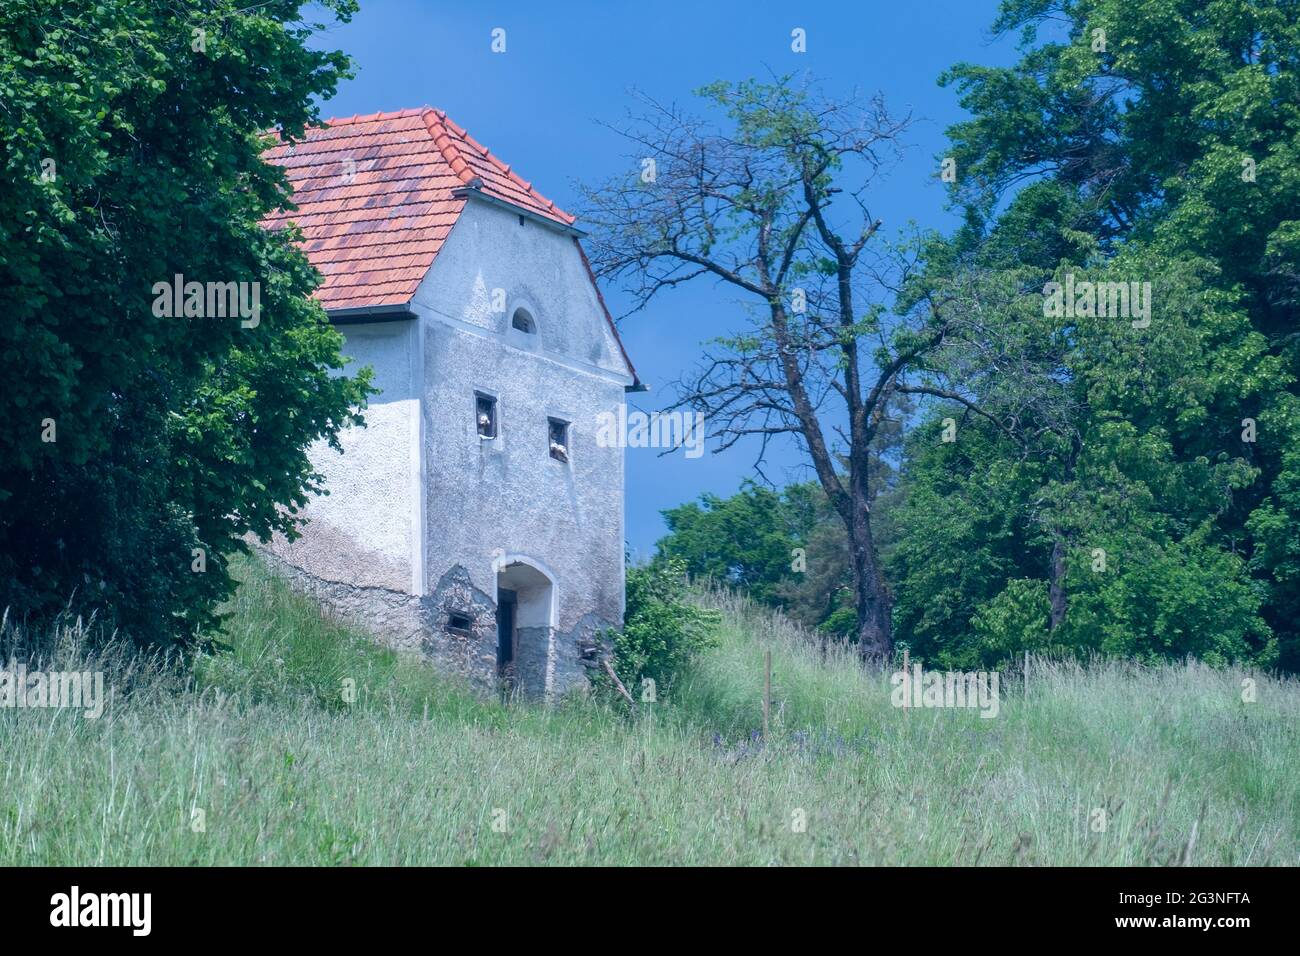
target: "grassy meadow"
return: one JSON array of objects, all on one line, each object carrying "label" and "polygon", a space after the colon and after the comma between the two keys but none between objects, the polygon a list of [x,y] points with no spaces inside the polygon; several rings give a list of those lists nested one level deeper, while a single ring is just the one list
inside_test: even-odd
[{"label": "grassy meadow", "polygon": [[[48,669],[104,669],[117,693],[99,721],[65,710],[0,709],[0,865],[273,864],[921,864],[1293,865],[1300,861],[1300,683],[1237,670],[1099,663],[1089,667],[1033,660],[1027,696],[1019,673],[1004,674],[999,715],[982,720],[976,710],[900,710],[891,706],[887,676],[864,672],[845,648],[824,647],[780,618],[725,593],[699,594],[725,617],[721,643],[634,720],[615,706],[578,698],[554,707],[482,699],[337,624],[254,564],[245,564],[225,632],[232,650],[201,659],[183,677],[165,661],[140,661],[111,648],[88,658],[77,625],[63,628],[44,665]],[[759,740],[764,654],[773,652],[773,724],[767,746]],[[1255,679],[1256,701],[1242,702],[1242,680]],[[356,703],[341,700],[346,679],[356,681]]]}]

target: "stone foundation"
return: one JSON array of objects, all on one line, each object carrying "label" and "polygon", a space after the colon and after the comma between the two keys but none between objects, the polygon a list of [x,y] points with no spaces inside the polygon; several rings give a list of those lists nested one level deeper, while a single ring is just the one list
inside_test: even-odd
[{"label": "stone foundation", "polygon": [[[418,653],[443,674],[465,680],[484,694],[498,691],[496,606],[493,598],[474,586],[465,567],[456,564],[440,578],[432,594],[422,597],[383,588],[325,580],[302,570],[260,545],[257,551],[270,570],[347,623],[370,634],[382,644],[399,651]],[[554,698],[589,688],[588,672],[581,658],[580,645],[597,643],[608,625],[588,614],[566,633],[546,627],[519,627],[515,686],[523,696]],[[468,618],[469,627],[463,631],[448,628],[452,615]]]}]

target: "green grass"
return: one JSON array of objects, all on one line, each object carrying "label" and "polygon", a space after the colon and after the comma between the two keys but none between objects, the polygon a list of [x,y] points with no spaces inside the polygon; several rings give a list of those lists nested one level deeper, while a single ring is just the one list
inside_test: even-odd
[{"label": "green grass", "polygon": [[[1300,684],[1259,674],[1194,666],[1071,665],[1034,661],[1027,700],[1018,675],[1006,675],[999,717],[981,720],[974,711],[894,709],[885,676],[866,673],[842,648],[825,648],[776,617],[720,592],[699,598],[724,611],[721,645],[633,722],[615,707],[578,699],[553,708],[481,699],[336,624],[254,565],[246,565],[225,635],[233,650],[200,660],[185,678],[165,661],[140,661],[111,646],[94,660],[120,691],[98,722],[67,711],[0,709],[0,864],[1117,864],[1296,864],[1300,850]],[[772,740],[765,748],[754,736],[760,727],[763,651],[774,659]],[[85,661],[83,629],[70,624],[47,652],[56,667]],[[1108,810],[1104,833],[1089,828],[1094,807]],[[1257,702],[1240,700],[1244,677],[1257,681]],[[356,681],[356,703],[343,702],[344,680]],[[807,832],[791,827],[801,811]]]}]

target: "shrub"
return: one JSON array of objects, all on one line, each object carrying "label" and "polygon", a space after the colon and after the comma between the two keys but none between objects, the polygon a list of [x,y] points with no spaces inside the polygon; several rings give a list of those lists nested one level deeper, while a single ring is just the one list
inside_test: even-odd
[{"label": "shrub", "polygon": [[688,599],[685,561],[674,558],[642,566],[628,567],[624,627],[614,638],[614,669],[624,684],[630,686],[648,678],[661,688],[669,687],[673,679],[696,654],[717,644],[717,634],[721,621],[719,611],[700,607]]}]

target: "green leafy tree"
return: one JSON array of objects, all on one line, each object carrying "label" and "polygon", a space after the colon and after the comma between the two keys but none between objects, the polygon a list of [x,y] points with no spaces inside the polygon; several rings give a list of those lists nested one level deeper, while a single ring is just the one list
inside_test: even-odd
[{"label": "green leafy tree", "polygon": [[705,493],[700,499],[662,512],[670,533],[656,544],[659,559],[681,558],[686,571],[693,577],[706,577],[745,590],[754,600],[773,604],[779,584],[795,571],[798,548],[803,545],[815,519],[815,506],[806,501],[810,489],[797,487],[782,494],[747,481],[738,493],[727,498]]},{"label": "green leafy tree", "polygon": [[[972,118],[949,131],[959,176],[952,193],[967,215],[960,233],[928,248],[924,286],[936,288],[972,273],[982,285],[1021,287],[1020,304],[1004,309],[989,334],[1020,341],[1002,354],[1024,356],[991,380],[971,349],[957,349],[940,360],[975,371],[971,387],[994,420],[965,422],[955,447],[913,442],[905,472],[906,503],[894,569],[906,637],[954,659],[988,659],[1024,646],[1064,646],[1146,657],[1194,655],[1297,666],[1295,455],[1297,437],[1295,223],[1300,217],[1295,160],[1300,147],[1300,98],[1296,97],[1300,10],[1286,2],[1189,3],[1178,0],[1007,0],[994,29],[1021,31],[1022,60],[1005,70],[964,64],[948,72]],[[1147,328],[1090,313],[1045,315],[1043,287],[1070,275],[1075,281],[1150,281],[1155,308]],[[937,539],[936,561],[949,570],[923,569],[923,552]],[[979,549],[969,564],[949,553],[954,544]],[[930,410],[935,419],[961,411],[951,405]]]},{"label": "green leafy tree", "polygon": [[[288,200],[284,175],[260,159],[271,128],[290,138],[318,117],[313,101],[329,97],[350,68],[343,53],[308,48],[312,28],[294,0],[249,5],[228,0],[9,0],[0,6],[0,129],[4,174],[0,189],[0,365],[6,385],[0,395],[0,602],[14,614],[41,616],[67,604],[101,613],[141,642],[185,642],[212,620],[212,607],[231,590],[225,555],[242,547],[243,535],[294,534],[294,512],[320,484],[305,453],[308,445],[354,422],[369,390],[367,374],[341,375],[340,339],[308,296],[320,280],[286,232],[269,232],[259,222]],[[257,284],[261,309],[255,319],[159,315],[155,284],[185,281]],[[346,21],[356,8],[352,0],[325,0],[312,8]]]},{"label": "green leafy tree", "polygon": [[745,592],[752,599],[783,610],[794,620],[850,640],[855,633],[856,619],[850,557],[844,527],[815,483],[800,483],[775,491],[747,481],[738,493],[725,499],[711,494],[663,513],[670,533],[657,543],[656,561],[679,559],[693,578],[707,577]]}]

